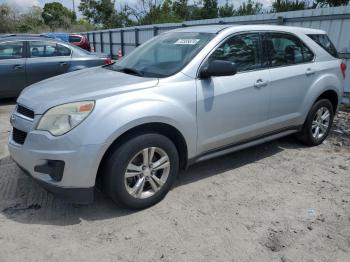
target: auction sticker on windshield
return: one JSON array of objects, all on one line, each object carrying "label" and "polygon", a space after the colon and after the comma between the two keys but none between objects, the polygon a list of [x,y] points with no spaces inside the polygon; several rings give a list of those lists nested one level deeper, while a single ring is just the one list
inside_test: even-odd
[{"label": "auction sticker on windshield", "polygon": [[193,45],[197,44],[200,40],[201,39],[180,39],[176,41],[175,44],[180,45]]}]

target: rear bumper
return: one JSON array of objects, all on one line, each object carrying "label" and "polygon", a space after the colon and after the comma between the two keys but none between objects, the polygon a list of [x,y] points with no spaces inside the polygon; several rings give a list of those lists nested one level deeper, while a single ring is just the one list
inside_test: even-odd
[{"label": "rear bumper", "polygon": [[25,169],[12,158],[16,163],[21,170],[27,175],[34,179],[37,183],[48,191],[52,193],[56,196],[66,201],[71,203],[82,204],[87,204],[93,202],[94,198],[94,187],[86,188],[67,188],[56,186],[54,185],[35,178]]}]

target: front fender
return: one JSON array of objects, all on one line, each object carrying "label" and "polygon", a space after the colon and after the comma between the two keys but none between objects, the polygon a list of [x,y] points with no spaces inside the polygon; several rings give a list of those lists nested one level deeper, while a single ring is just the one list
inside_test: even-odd
[{"label": "front fender", "polygon": [[111,97],[97,101],[95,107],[94,111],[89,118],[89,124],[84,126],[86,130],[91,130],[84,133],[84,144],[93,142],[95,144],[106,144],[107,148],[119,137],[130,129],[144,124],[155,123],[160,123],[167,124],[177,129],[183,136],[187,145],[188,155],[190,157],[194,156],[196,152],[196,137],[197,133],[196,128],[195,107],[187,107],[180,103],[160,95],[153,95],[149,97],[132,92],[132,93],[121,95],[117,97]]}]

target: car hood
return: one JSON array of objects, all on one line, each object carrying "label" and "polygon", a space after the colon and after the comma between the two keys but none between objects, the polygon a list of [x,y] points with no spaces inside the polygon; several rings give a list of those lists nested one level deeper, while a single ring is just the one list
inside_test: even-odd
[{"label": "car hood", "polygon": [[158,78],[145,78],[114,71],[101,67],[95,67],[74,72],[54,77],[29,86],[23,90],[17,101],[18,103],[34,110],[36,114],[42,114],[48,109],[57,105],[71,102],[89,100],[96,100],[101,98],[132,91],[142,89],[154,87],[158,84]]}]

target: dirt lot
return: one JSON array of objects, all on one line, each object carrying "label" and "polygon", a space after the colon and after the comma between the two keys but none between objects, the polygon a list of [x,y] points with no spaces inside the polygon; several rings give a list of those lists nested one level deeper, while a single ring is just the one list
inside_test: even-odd
[{"label": "dirt lot", "polygon": [[0,261],[180,261],[280,261],[285,262],[298,261],[350,261],[350,113],[341,112],[330,138],[319,147],[307,148],[300,144],[292,137],[282,139],[223,157],[195,165],[181,175],[173,189],[163,201],[154,207],[142,211],[132,212],[118,208],[101,193],[97,193],[97,200],[89,206],[77,206],[66,203],[47,193],[21,172],[9,158],[6,147],[9,113],[13,106],[10,102],[0,108]]}]

